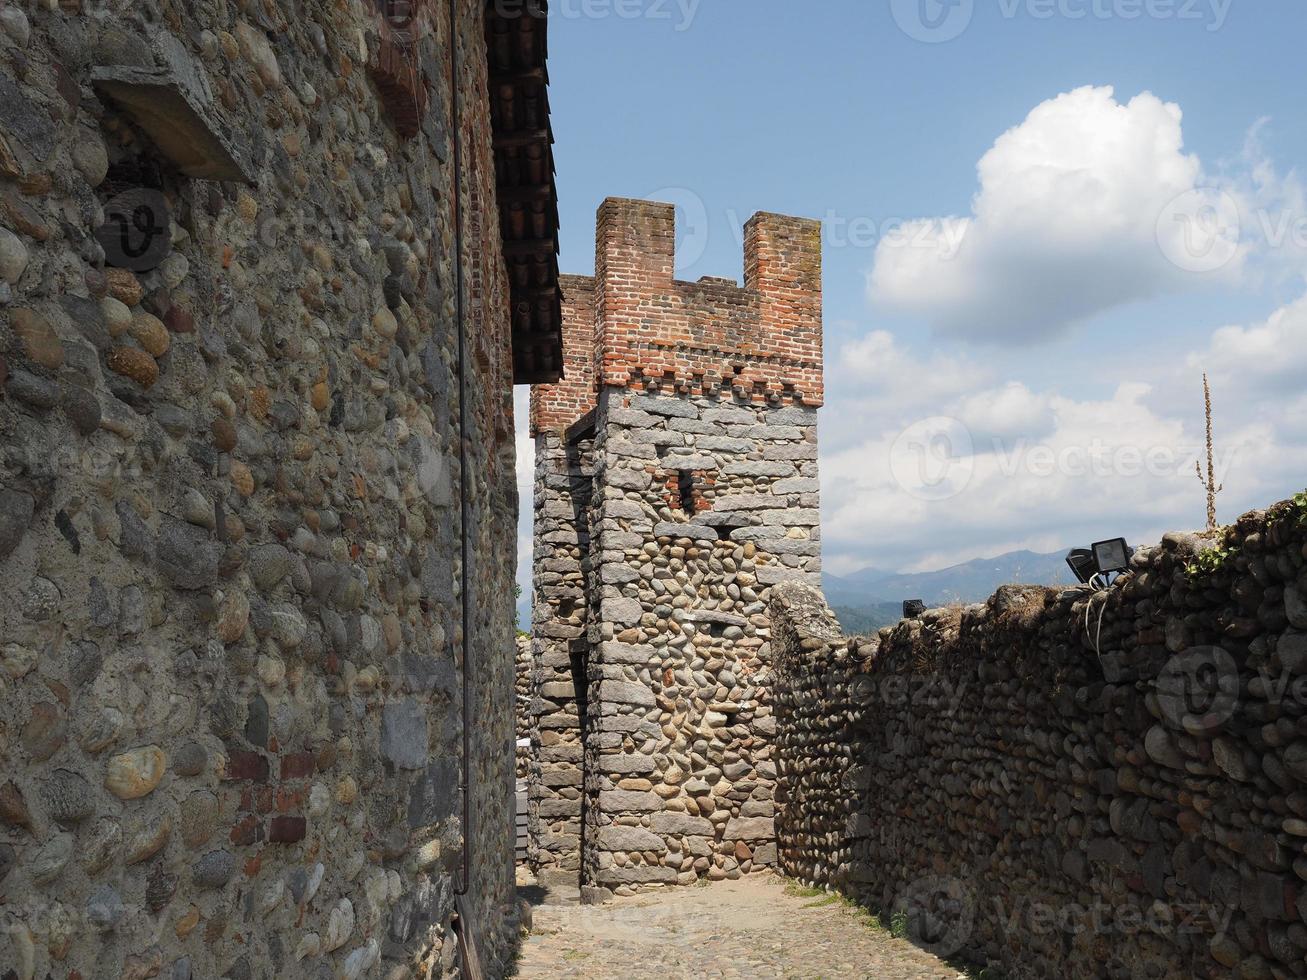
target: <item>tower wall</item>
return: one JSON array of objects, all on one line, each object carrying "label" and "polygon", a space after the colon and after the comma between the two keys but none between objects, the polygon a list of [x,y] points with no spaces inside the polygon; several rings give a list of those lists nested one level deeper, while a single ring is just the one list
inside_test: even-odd
[{"label": "tower wall", "polygon": [[[717,278],[691,283],[674,280],[674,209],[669,205],[610,199],[599,210],[595,279],[574,281],[565,333],[568,365],[578,364],[563,384],[536,391],[533,412],[538,452],[557,454],[585,445],[592,474],[585,517],[573,506],[570,530],[583,554],[584,598],[566,610],[585,619],[584,636],[570,641],[584,656],[584,678],[578,678],[581,794],[578,851],[582,882],[591,897],[746,873],[775,862],[768,594],[772,584],[792,580],[819,584],[821,564],[816,414],[822,400],[820,224],[763,213],[746,227],[745,286]],[[545,480],[537,484],[537,515],[555,523],[567,514]],[[558,605],[538,587],[536,622],[558,630]],[[551,552],[542,536],[560,533],[554,523],[537,528],[537,582]],[[541,630],[539,676],[558,662]],[[589,367],[577,351],[589,337]]]}]

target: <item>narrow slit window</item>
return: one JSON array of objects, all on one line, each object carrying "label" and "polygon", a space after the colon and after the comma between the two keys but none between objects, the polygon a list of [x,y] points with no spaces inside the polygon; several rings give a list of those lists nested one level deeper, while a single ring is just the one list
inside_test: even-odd
[{"label": "narrow slit window", "polygon": [[693,514],[695,509],[694,496],[694,480],[692,470],[679,470],[677,481],[680,509],[689,514]]}]

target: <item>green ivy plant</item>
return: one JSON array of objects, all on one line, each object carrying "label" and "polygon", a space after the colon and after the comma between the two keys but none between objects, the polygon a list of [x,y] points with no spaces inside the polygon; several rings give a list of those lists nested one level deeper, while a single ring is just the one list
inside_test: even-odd
[{"label": "green ivy plant", "polygon": [[1307,489],[1293,496],[1290,504],[1291,510],[1295,513],[1298,526],[1307,526]]},{"label": "green ivy plant", "polygon": [[1225,569],[1235,556],[1234,550],[1223,546],[1218,546],[1205,549],[1186,565],[1186,573],[1191,577],[1202,575],[1213,575]]}]

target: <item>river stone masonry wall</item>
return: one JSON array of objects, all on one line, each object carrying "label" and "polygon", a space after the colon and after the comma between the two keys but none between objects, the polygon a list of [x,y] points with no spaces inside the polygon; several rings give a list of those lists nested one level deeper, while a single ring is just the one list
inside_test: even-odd
[{"label": "river stone masonry wall", "polygon": [[673,280],[674,210],[668,205],[609,199],[599,210],[596,278],[564,277],[566,381],[533,390],[532,421],[537,446],[535,635],[542,751],[533,799],[539,799],[537,866],[570,872],[588,899],[710,878],[731,878],[774,863],[772,736],[776,730],[769,695],[769,589],[781,581],[821,581],[816,418],[821,399],[820,255],[818,223],[760,214],[746,228],[745,287],[717,278],[690,284]]},{"label": "river stone masonry wall", "polygon": [[589,536],[587,518],[593,482],[592,446],[587,439],[565,446],[557,435],[545,434],[536,439],[535,541],[530,720],[531,745],[528,768],[529,830],[529,861],[542,880],[549,881],[553,870],[562,872],[560,881],[575,883],[579,872],[582,823],[584,660]]},{"label": "river stone masonry wall", "polygon": [[1307,495],[1245,516],[1215,541],[1175,534],[1136,554],[1130,573],[1105,593],[1008,586],[982,606],[932,612],[867,639],[846,639],[818,591],[797,585],[774,589],[771,601],[778,734],[777,839],[781,868],[798,879],[840,890],[893,920],[902,915],[913,935],[934,951],[982,962],[1013,978],[1285,978],[1307,976],[1307,528]]},{"label": "river stone masonry wall", "polygon": [[[4,4],[0,11],[0,758],[0,972],[4,978],[331,978],[440,976],[456,970],[449,922],[466,834],[474,852],[468,926],[490,971],[500,968],[511,940],[512,553],[502,534],[516,522],[507,282],[501,254],[482,4],[458,7],[467,233],[463,257],[455,248],[448,6],[431,0],[413,55],[426,82],[427,112],[401,120],[383,78],[387,55],[373,4],[162,2]],[[169,203],[171,244],[155,269],[110,268],[96,232],[111,196],[142,181]],[[468,469],[459,472],[456,262],[469,281]],[[477,719],[461,718],[461,587],[474,590],[472,693]],[[146,101],[169,116],[150,135],[125,107],[139,77],[170,79]],[[460,824],[460,735],[473,722],[470,774],[475,830]],[[459,481],[471,485],[471,567],[460,566]],[[203,114],[182,112],[181,90]],[[113,78],[121,103],[95,79]]]}]

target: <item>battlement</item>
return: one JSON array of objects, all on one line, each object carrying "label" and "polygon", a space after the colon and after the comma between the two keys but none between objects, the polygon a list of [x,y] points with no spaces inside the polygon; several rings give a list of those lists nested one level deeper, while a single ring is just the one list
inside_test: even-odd
[{"label": "battlement", "polygon": [[[745,227],[744,285],[715,276],[688,283],[675,279],[675,206],[662,203],[610,197],[599,208],[596,227],[596,277],[563,277],[565,379],[533,390],[532,431],[569,426],[594,405],[601,386],[670,391],[760,403],[818,406],[823,403],[821,241],[819,221],[765,213],[756,214]],[[587,374],[577,358],[581,346],[592,358]]]},{"label": "battlement", "polygon": [[594,378],[595,356],[595,279],[587,276],[561,276],[559,282],[562,293],[562,324],[563,376],[557,383],[532,386],[530,394],[530,429],[532,435],[547,431],[563,430],[589,412],[595,405],[597,390]]}]

